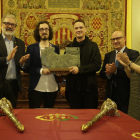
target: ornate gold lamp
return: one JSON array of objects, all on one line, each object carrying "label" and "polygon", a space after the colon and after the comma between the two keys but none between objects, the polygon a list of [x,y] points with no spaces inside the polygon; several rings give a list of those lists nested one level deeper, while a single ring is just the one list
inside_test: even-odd
[{"label": "ornate gold lamp", "polygon": [[17,128],[19,132],[23,132],[24,131],[24,127],[20,122],[20,120],[19,122],[15,116],[14,116],[13,112],[13,108],[11,102],[4,97],[4,99],[3,97],[0,101],[0,107],[4,115],[5,113],[6,117],[7,115],[9,119],[14,123]]},{"label": "ornate gold lamp", "polygon": [[115,102],[108,98],[106,101],[105,100],[101,107],[101,111],[94,117],[88,122],[87,123],[82,125],[82,128],[81,128],[83,132],[84,132],[88,131],[91,126],[101,118],[105,115],[111,116],[115,115],[120,116],[119,112],[118,114],[117,106]]}]

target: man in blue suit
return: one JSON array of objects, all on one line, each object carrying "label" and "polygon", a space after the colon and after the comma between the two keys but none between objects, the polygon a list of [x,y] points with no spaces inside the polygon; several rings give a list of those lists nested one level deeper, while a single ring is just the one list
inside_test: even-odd
[{"label": "man in blue suit", "polygon": [[55,49],[55,53],[59,53],[59,48],[49,42],[49,40],[52,40],[53,34],[51,26],[50,26],[48,21],[42,21],[38,23],[34,31],[34,37],[37,42],[37,43],[32,44],[27,47],[27,51],[26,54],[30,54],[30,58],[26,61],[25,66],[25,72],[29,73],[29,108],[39,108],[41,104],[41,101],[44,100],[44,108],[53,108],[54,106],[55,101],[57,93],[58,88],[58,84],[56,82],[54,73],[51,73],[48,68],[47,68],[41,64],[41,49],[45,49],[45,47],[54,47]]}]

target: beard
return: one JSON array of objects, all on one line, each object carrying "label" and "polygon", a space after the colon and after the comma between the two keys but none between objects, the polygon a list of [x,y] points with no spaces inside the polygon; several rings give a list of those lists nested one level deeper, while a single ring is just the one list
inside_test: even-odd
[{"label": "beard", "polygon": [[41,40],[45,41],[49,39],[47,34],[46,33],[42,34],[41,39]]},{"label": "beard", "polygon": [[2,29],[2,33],[7,36],[13,36],[15,34],[15,30],[14,30],[11,28],[6,28],[6,30],[3,26]]},{"label": "beard", "polygon": [[48,40],[48,38],[46,37],[43,38],[40,39],[44,41]]}]

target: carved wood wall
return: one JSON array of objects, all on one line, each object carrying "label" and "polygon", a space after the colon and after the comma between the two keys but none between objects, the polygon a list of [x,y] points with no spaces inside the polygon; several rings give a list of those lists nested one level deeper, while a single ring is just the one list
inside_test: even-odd
[{"label": "carved wood wall", "polygon": [[[65,94],[66,76],[60,76],[62,77],[57,77],[57,79],[60,89],[58,92],[54,107],[57,108],[69,108],[69,105],[66,99],[65,98]],[[29,79],[29,75],[25,73],[22,72],[22,85],[23,91],[22,95],[20,92],[19,94],[17,108],[28,108],[29,105],[28,100],[28,95]],[[98,93],[98,101],[99,105],[98,107],[99,109],[104,100],[105,96],[105,90],[106,84],[106,80],[101,79],[101,78],[98,73],[97,75],[97,79]]]}]

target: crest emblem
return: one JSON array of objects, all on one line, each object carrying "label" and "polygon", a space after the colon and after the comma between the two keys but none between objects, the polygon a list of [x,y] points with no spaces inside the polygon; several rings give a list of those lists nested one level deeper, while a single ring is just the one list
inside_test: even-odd
[{"label": "crest emblem", "polygon": [[71,119],[78,119],[78,117],[68,114],[61,114],[55,113],[57,114],[47,114],[35,117],[37,119],[45,121],[52,121],[56,120],[61,121],[67,121]]}]

